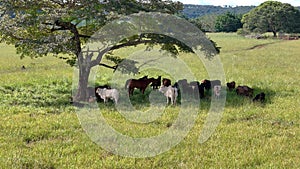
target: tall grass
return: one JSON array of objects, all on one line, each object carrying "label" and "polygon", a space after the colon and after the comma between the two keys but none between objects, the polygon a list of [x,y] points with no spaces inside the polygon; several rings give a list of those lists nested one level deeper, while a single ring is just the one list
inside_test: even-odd
[{"label": "tall grass", "polygon": [[[82,127],[76,113],[76,109],[68,103],[68,99],[71,95],[73,69],[58,59],[51,57],[32,59],[27,58],[20,60],[11,46],[0,44],[0,115],[1,119],[0,128],[0,168],[295,168],[299,167],[300,145],[299,83],[300,79],[299,65],[300,41],[257,40],[244,38],[233,34],[207,34],[222,47],[220,57],[222,61],[227,81],[235,80],[238,85],[247,85],[253,88],[255,93],[266,92],[266,104],[254,103],[249,99],[237,96],[234,92],[227,92],[227,99],[222,119],[216,130],[209,140],[202,144],[198,144],[198,138],[205,122],[210,105],[210,98],[202,100],[200,104],[201,108],[198,113],[195,124],[186,137],[177,145],[170,150],[151,158],[132,158],[115,155],[105,150],[92,141]],[[107,104],[99,103],[101,113],[110,125],[123,134],[135,137],[148,137],[157,135],[167,130],[177,117],[179,106],[168,106],[162,115],[153,122],[142,124],[131,122],[118,113],[112,103]],[[178,57],[185,61],[195,74],[196,80],[207,78],[207,74],[202,63],[193,59],[194,55],[190,54],[182,54]],[[149,104],[149,99],[136,91],[133,101],[137,109],[144,111],[156,109]],[[112,71],[101,67],[102,74],[97,75],[96,83],[101,84],[109,82],[112,77]],[[151,78],[162,74],[154,70],[145,70],[135,77],[148,74]],[[130,55],[134,48],[117,51],[121,55]],[[151,96],[151,90],[147,89],[146,94]],[[23,64],[27,69],[22,69]],[[144,47],[138,47],[140,51]]]}]

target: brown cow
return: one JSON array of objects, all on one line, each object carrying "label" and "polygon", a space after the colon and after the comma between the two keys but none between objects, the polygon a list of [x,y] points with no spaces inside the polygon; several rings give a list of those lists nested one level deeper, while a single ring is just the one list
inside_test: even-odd
[{"label": "brown cow", "polygon": [[253,89],[247,86],[238,86],[236,89],[236,93],[239,95],[250,97],[254,96],[253,95]]},{"label": "brown cow", "polygon": [[171,80],[166,78],[163,78],[162,82],[163,86],[166,86],[167,87],[171,85]]}]

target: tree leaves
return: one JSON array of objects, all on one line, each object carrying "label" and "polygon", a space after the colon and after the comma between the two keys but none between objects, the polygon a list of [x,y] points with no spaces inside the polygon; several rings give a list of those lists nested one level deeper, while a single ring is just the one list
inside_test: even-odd
[{"label": "tree leaves", "polygon": [[[77,54],[79,50],[75,44],[78,44],[76,37],[79,36],[79,43],[84,44],[86,40],[108,22],[117,18],[123,15],[127,15],[141,11],[159,11],[173,14],[182,9],[182,4],[169,1],[156,0],[146,1],[127,0],[109,1],[105,1],[91,0],[87,1],[83,0],[73,1],[49,0],[38,0],[26,1],[22,0],[18,1],[12,0],[0,0],[1,7],[0,29],[1,41],[11,44],[15,44],[18,52],[22,57],[28,56],[33,57],[40,57],[51,53],[56,55],[59,54]],[[72,25],[76,26],[76,31],[72,31]],[[74,34],[77,30],[78,35]],[[64,26],[68,24],[71,26]],[[74,63],[73,61],[68,63]]]},{"label": "tree leaves", "polygon": [[237,30],[238,29],[242,27],[241,18],[241,16],[240,15],[236,15],[228,12],[222,15],[217,16],[215,26],[216,31],[219,32],[236,32]]},{"label": "tree leaves", "polygon": [[262,33],[270,31],[273,32],[274,36],[277,36],[277,32],[281,31],[289,33],[299,31],[300,21],[300,11],[298,10],[294,7],[289,4],[275,1],[266,1],[243,16],[242,21],[244,25],[243,26],[244,29],[247,30],[254,32]]}]

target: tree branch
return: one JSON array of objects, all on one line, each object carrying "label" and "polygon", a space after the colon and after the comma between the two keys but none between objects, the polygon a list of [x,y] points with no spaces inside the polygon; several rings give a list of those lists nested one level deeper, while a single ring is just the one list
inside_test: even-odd
[{"label": "tree branch", "polygon": [[139,40],[141,39],[134,41],[129,41],[129,42],[116,45],[115,46],[106,48],[100,51],[97,52],[99,52],[97,58],[95,60],[91,61],[91,62],[90,66],[92,67],[98,65],[100,62],[104,54],[105,54],[110,51],[116,50],[124,47],[135,46],[141,44],[154,42],[151,40]]},{"label": "tree branch", "polygon": [[119,65],[111,66],[101,63],[99,63],[99,66],[101,66],[112,69],[116,70],[118,66]]},{"label": "tree branch", "polygon": [[136,41],[130,41],[126,43],[116,45],[112,47],[111,47],[109,51],[111,51],[119,49],[124,47],[135,46],[141,44],[150,43],[154,43],[154,41],[152,40],[140,40],[140,39]]},{"label": "tree branch", "polygon": [[85,35],[79,34],[79,37],[84,38],[91,38],[91,36],[87,35]]}]

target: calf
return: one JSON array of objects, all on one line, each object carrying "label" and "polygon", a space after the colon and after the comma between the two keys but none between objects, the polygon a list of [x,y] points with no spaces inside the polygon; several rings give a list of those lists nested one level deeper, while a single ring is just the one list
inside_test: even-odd
[{"label": "calf", "polygon": [[161,86],[159,90],[161,92],[167,97],[167,104],[169,104],[169,97],[171,100],[171,104],[175,105],[176,103],[176,101],[178,94],[177,88],[171,86],[165,87],[167,86]]},{"label": "calf", "polygon": [[253,89],[247,86],[238,86],[236,89],[236,93],[239,95],[245,96],[252,97],[253,93]]},{"label": "calf", "polygon": [[253,98],[253,102],[258,101],[260,101],[262,104],[265,100],[265,93],[263,92],[258,94]]},{"label": "calf", "polygon": [[94,93],[89,95],[90,96],[96,96],[96,100],[97,102],[101,102],[104,100],[102,99],[101,98],[97,93],[98,92],[96,92],[98,88],[105,89],[103,88],[110,89],[112,88],[108,85],[99,85],[101,86],[97,86],[94,88],[88,89],[92,92]]},{"label": "calf", "polygon": [[233,81],[228,83],[227,82],[227,86],[230,92],[231,91],[234,89],[235,89],[235,85],[236,85],[235,81]]},{"label": "calf", "polygon": [[109,89],[103,88],[105,89],[98,88],[96,92],[104,101],[104,103],[106,103],[108,99],[113,99],[116,104],[118,103],[119,97],[119,93],[117,89]]},{"label": "calf", "polygon": [[221,90],[221,86],[219,85],[215,85],[213,89],[214,93],[214,95],[216,98],[220,98]]}]

